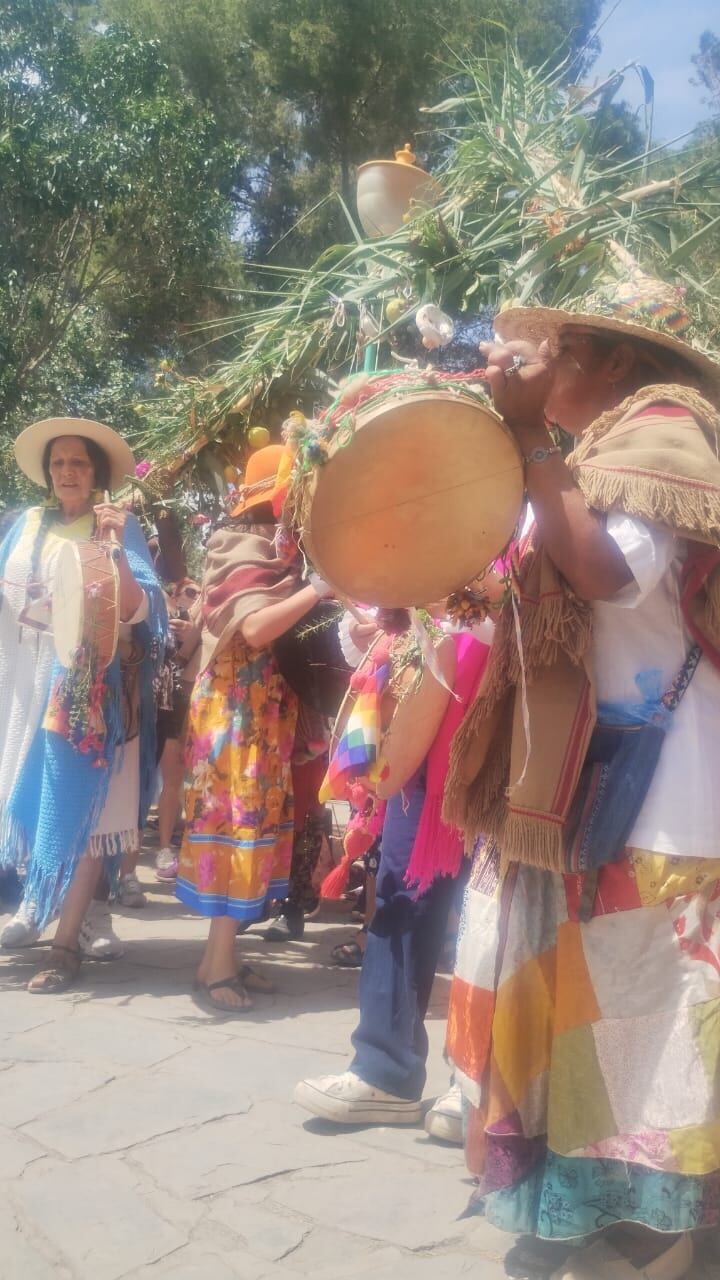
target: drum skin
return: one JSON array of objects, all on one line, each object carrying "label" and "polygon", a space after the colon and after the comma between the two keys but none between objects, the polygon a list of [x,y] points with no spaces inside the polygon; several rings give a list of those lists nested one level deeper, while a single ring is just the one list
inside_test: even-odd
[{"label": "drum skin", "polygon": [[351,599],[382,607],[419,606],[441,599],[470,582],[499,556],[515,529],[523,501],[524,477],[521,454],[512,436],[498,415],[467,395],[431,390],[393,397],[358,415],[350,441],[341,444],[342,428],[330,446],[328,461],[315,470],[309,482],[311,500],[303,536],[309,557],[319,574],[339,593]]},{"label": "drum skin", "polygon": [[67,542],[61,547],[55,568],[52,591],[52,620],[55,649],[59,661],[65,668],[73,665],[77,651],[81,646],[96,649],[97,668],[102,671],[111,663],[117,650],[120,614],[119,602],[120,590],[118,569],[108,546],[92,541]]}]

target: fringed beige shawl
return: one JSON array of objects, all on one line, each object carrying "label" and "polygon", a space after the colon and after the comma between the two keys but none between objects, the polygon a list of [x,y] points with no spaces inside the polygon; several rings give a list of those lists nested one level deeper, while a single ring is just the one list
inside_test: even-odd
[{"label": "fringed beige shawl", "polygon": [[[498,619],[490,661],[476,699],[454,740],[445,795],[444,818],[464,829],[468,849],[481,834],[498,842],[505,863],[515,860],[555,871],[563,870],[563,828],[596,720],[591,661],[592,606],[574,596],[533,533],[522,548],[518,574],[517,619],[509,602]],[[645,388],[593,423],[567,461],[589,507],[603,513],[617,509],[711,549],[720,547],[720,415],[695,389],[661,385]],[[702,571],[695,573],[687,611],[695,635],[717,661],[720,644],[720,558],[711,552]]]}]

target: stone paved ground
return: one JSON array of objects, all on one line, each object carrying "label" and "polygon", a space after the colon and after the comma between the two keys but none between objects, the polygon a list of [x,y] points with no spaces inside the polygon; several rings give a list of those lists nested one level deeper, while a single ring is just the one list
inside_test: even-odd
[{"label": "stone paved ground", "polygon": [[[261,964],[278,985],[276,997],[258,997],[256,1008],[240,1021],[216,1023],[194,1006],[190,992],[192,973],[201,953],[204,928],[141,868],[151,904],[143,911],[121,913],[116,927],[128,944],[126,958],[112,964],[85,964],[81,986],[64,996],[29,996],[22,988],[40,956],[38,948],[0,960],[0,1280],[290,1280],[372,1276],[374,1280],[497,1280],[508,1239],[477,1218],[458,1221],[470,1190],[460,1151],[430,1142],[421,1129],[336,1130],[306,1116],[289,1101],[294,1084],[303,1076],[344,1069],[356,1016],[357,974],[332,968],[326,961],[333,942],[349,937],[346,907],[310,926],[306,941],[269,951],[255,929],[239,942],[244,958]],[[445,1089],[447,1078],[441,1055],[449,978],[440,975],[433,996],[428,1096]],[[720,1264],[696,1275],[718,1275]]]}]

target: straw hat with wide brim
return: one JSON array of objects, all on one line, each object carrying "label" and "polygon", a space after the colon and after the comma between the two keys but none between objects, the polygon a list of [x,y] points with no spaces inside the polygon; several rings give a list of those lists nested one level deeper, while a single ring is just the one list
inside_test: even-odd
[{"label": "straw hat with wide brim", "polygon": [[19,467],[29,479],[43,488],[47,485],[41,461],[48,443],[60,437],[73,436],[94,441],[107,456],[110,464],[110,481],[113,490],[122,486],[123,482],[134,475],[135,461],[130,447],[111,427],[95,421],[80,418],[60,417],[36,422],[25,428],[17,438],[14,446],[15,456]]},{"label": "straw hat with wide brim", "polygon": [[617,334],[620,341],[635,339],[656,348],[658,360],[671,381],[674,376],[673,357],[678,365],[677,381],[686,382],[685,369],[693,374],[702,393],[714,404],[720,404],[720,360],[686,339],[692,324],[676,290],[637,270],[627,282],[620,282],[584,300],[583,311],[573,311],[544,307],[511,307],[497,314],[494,324],[496,333],[504,342],[522,340],[537,344],[548,339],[553,349],[561,331],[572,327]]},{"label": "straw hat with wide brim", "polygon": [[275,499],[287,486],[287,476],[283,472],[289,472],[291,465],[291,456],[284,446],[277,444],[271,444],[251,454],[248,460],[243,484],[239,487],[239,501],[232,509],[232,516],[238,516],[262,504],[273,503]]}]

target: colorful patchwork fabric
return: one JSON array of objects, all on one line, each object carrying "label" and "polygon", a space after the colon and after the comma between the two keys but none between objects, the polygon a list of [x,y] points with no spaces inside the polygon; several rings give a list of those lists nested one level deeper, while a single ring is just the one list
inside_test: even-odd
[{"label": "colorful patchwork fabric", "polygon": [[390,676],[390,662],[382,662],[357,671],[351,680],[351,687],[356,693],[355,701],[339,741],[330,761],[328,771],[319,795],[320,801],[325,803],[332,799],[346,798],[347,786],[355,779],[361,777],[372,783],[379,780],[381,769],[380,754],[382,735],[381,702]]},{"label": "colorful patchwork fabric", "polygon": [[297,699],[277,669],[270,651],[249,650],[237,636],[196,681],[191,702],[187,750],[186,828],[175,891],[179,900],[206,916],[228,916],[245,922],[260,919],[269,898],[280,899],[287,895],[294,829],[291,765],[297,715]]},{"label": "colorful patchwork fabric", "polygon": [[[720,1053],[720,860],[695,860],[629,850],[624,859],[601,869],[592,920],[579,922],[581,880],[515,864],[499,885],[497,853],[492,849],[479,857],[466,895],[448,1025],[448,1049],[470,1107],[467,1150],[469,1167],[479,1176],[478,1196],[499,1226],[551,1236],[585,1234],[592,1203],[598,1210],[598,1185],[624,1189],[618,1216],[650,1224],[651,1203],[680,1205],[669,1230],[689,1230],[686,1219],[694,1212],[703,1225],[720,1219],[720,1123],[717,1113],[717,1084]],[[547,1208],[563,1177],[563,1210],[553,1224]]]},{"label": "colorful patchwork fabric", "polygon": [[640,1224],[656,1231],[674,1233],[716,1227],[720,1220],[720,1173],[698,1176],[671,1174],[617,1161],[567,1158],[546,1151],[543,1158],[525,1179],[512,1186],[472,1197],[471,1209],[480,1213],[495,1226],[514,1235],[533,1234],[549,1240],[581,1239],[621,1221]]}]

